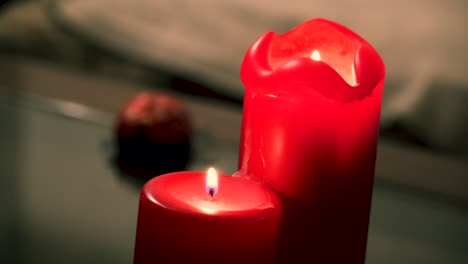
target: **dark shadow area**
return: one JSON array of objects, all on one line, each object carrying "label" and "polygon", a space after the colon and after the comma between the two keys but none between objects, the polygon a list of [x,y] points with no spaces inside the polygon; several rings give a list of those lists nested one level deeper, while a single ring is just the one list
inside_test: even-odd
[{"label": "dark shadow area", "polygon": [[21,234],[22,230],[21,225],[21,193],[20,184],[21,154],[21,114],[17,107],[16,98],[7,96],[0,95],[0,169],[0,263],[21,263]]}]

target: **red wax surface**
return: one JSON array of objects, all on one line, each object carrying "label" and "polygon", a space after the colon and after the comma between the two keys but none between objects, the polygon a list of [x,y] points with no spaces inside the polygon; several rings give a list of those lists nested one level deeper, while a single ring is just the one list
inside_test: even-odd
[{"label": "red wax surface", "polygon": [[[269,31],[258,39],[247,52],[241,68],[241,77],[246,89],[245,94],[239,165],[239,175],[248,175],[261,180],[279,195],[283,206],[281,233],[281,258],[284,263],[364,263],[378,135],[380,110],[384,76],[384,65],[376,51],[364,40],[346,28],[327,20],[317,19],[306,22],[281,36]],[[309,58],[315,49],[321,54],[321,61]]]},{"label": "red wax surface", "polygon": [[154,178],[145,185],[141,193],[137,230],[134,263],[264,263],[275,263],[277,259],[277,246],[279,231],[281,205],[276,195],[262,184],[254,180],[238,177],[219,175],[219,191],[213,198],[205,191],[206,172],[179,172],[164,175]]}]

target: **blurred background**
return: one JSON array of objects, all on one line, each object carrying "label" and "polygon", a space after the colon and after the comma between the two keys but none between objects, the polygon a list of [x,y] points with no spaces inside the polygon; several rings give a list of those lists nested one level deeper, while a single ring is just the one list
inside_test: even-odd
[{"label": "blurred background", "polygon": [[320,0],[271,1],[263,0],[150,0],[128,1],[106,0],[5,0],[0,3],[0,263],[128,263],[132,261],[139,188],[143,183],[120,173],[113,164],[115,119],[124,102],[140,91],[151,90],[170,94],[180,99],[188,108],[193,128],[193,153],[189,169],[202,170],[215,165],[221,172],[232,173],[236,168],[242,110],[243,87],[239,77],[240,64],[247,49],[260,35],[269,30],[282,33],[310,18],[323,17],[344,24],[368,40],[378,51],[386,62],[387,74],[382,110],[381,130],[366,263],[468,263],[468,37],[466,33],[468,5],[466,0],[356,1]]}]

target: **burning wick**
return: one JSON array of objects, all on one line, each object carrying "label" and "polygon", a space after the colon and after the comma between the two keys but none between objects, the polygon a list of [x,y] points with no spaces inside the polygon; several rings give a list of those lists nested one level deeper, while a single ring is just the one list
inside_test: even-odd
[{"label": "burning wick", "polygon": [[319,50],[314,50],[311,56],[309,57],[312,59],[316,61],[320,61],[321,60],[321,56],[319,52],[317,51]]},{"label": "burning wick", "polygon": [[217,194],[218,190],[218,175],[215,169],[213,168],[209,168],[207,172],[206,183],[206,192],[212,197]]}]

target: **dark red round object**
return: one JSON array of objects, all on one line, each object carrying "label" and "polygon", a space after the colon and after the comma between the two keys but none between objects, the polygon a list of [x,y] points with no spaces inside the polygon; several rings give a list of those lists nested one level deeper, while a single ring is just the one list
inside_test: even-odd
[{"label": "dark red round object", "polygon": [[137,176],[151,177],[170,172],[184,170],[190,158],[191,143],[191,127],[187,110],[185,106],[181,101],[170,95],[153,92],[142,92],[130,99],[120,112],[116,124],[116,139],[118,147],[117,162],[118,166],[124,173]]}]

